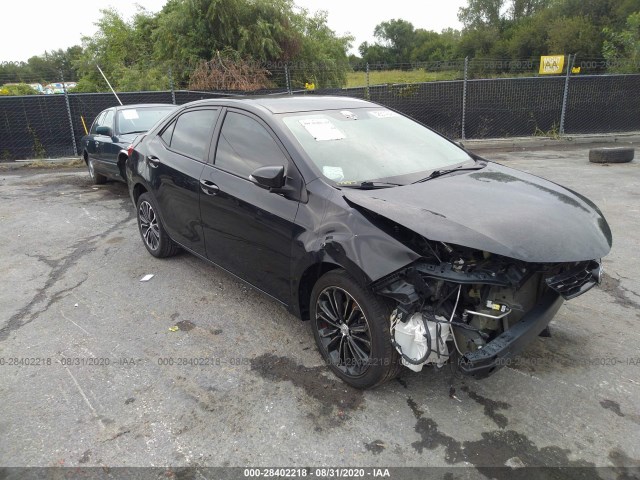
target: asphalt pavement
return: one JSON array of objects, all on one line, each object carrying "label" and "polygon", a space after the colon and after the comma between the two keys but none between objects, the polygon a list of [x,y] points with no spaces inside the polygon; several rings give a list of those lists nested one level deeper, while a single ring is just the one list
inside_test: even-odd
[{"label": "asphalt pavement", "polygon": [[572,148],[490,153],[486,157],[562,184],[587,196],[600,207],[613,229],[614,247],[604,261],[606,274],[603,285],[565,304],[551,325],[552,337],[537,339],[514,363],[481,382],[454,375],[449,369],[406,372],[398,379],[371,391],[357,391],[340,382],[323,366],[308,325],[288,314],[281,306],[224,272],[187,253],[161,261],[147,254],[139,237],[133,209],[124,184],[91,185],[86,169],[21,169],[0,172],[0,434],[0,466],[387,466],[473,467],[481,475],[485,466],[576,466],[590,478],[628,478],[640,469],[640,252],[640,161],[617,165],[589,164],[587,146]]}]

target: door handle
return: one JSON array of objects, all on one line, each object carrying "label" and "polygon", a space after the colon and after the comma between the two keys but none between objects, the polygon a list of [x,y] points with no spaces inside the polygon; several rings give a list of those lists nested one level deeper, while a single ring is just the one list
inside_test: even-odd
[{"label": "door handle", "polygon": [[206,194],[211,196],[215,196],[219,191],[219,187],[217,185],[210,181],[204,180],[200,180],[201,188],[202,192]]},{"label": "door handle", "polygon": [[158,167],[160,163],[160,159],[157,157],[152,155],[147,157],[147,162],[153,167]]}]

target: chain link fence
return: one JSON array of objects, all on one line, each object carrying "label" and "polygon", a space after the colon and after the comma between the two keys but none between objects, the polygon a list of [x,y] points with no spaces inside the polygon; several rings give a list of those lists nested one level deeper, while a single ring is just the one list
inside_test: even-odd
[{"label": "chain link fence", "polygon": [[[408,115],[448,137],[459,139],[474,139],[531,136],[552,136],[640,131],[640,65],[629,60],[577,59],[569,55],[562,75],[539,75],[540,59],[507,60],[499,59],[474,59],[391,65],[385,64],[355,64],[348,72],[330,63],[305,64],[283,63],[260,65],[243,65],[238,71],[208,64],[166,69],[168,90],[117,93],[123,104],[154,103],[182,104],[199,99],[225,96],[294,94],[315,95],[340,95],[367,99]],[[79,154],[78,144],[99,112],[118,103],[113,93],[73,93],[73,88],[62,88],[63,93],[15,96],[0,96],[0,161],[28,158],[74,156]]]}]

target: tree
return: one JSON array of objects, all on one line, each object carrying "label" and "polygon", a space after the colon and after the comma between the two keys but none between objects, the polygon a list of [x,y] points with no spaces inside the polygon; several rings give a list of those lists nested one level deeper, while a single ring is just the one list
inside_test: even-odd
[{"label": "tree", "polygon": [[0,83],[7,83],[26,82],[32,80],[28,65],[24,62],[2,62],[0,65]]},{"label": "tree", "polygon": [[501,13],[504,5],[505,0],[468,0],[468,6],[459,8],[458,18],[463,25],[468,29],[486,26],[498,27],[502,17]]},{"label": "tree", "polygon": [[[311,15],[305,10],[295,10],[293,0],[169,0],[159,13],[152,15],[141,9],[131,21],[124,21],[115,10],[103,10],[96,35],[84,39],[84,53],[77,64],[82,74],[77,91],[105,90],[106,85],[95,65],[100,65],[115,89],[168,89],[168,70],[171,66],[173,76],[179,86],[188,86],[197,66],[199,77],[203,75],[202,64],[214,60],[219,64],[216,52],[224,52],[226,61],[237,61],[239,65],[250,61],[263,65],[290,65],[294,80],[305,78],[319,86],[334,86],[344,84],[349,67],[347,53],[352,37],[338,37],[327,25],[326,13],[321,12]],[[274,79],[280,86],[284,86],[284,74],[281,79]]]},{"label": "tree", "polygon": [[299,53],[301,32],[295,29],[295,25],[302,27],[296,20],[292,0],[170,0],[158,15],[158,28],[154,33],[155,53],[158,60],[168,61],[175,65],[184,65],[204,59],[209,60],[219,51],[230,48],[236,51],[243,57],[250,57],[259,62],[282,61],[292,60]]},{"label": "tree", "polygon": [[500,38],[499,31],[495,28],[486,26],[481,28],[467,29],[463,30],[459,45],[459,50],[462,57],[466,57],[473,58],[477,57],[482,58],[490,57],[496,44]]},{"label": "tree", "polygon": [[292,79],[297,83],[308,81],[320,86],[333,86],[342,84],[345,80],[348,67],[347,51],[353,38],[337,36],[328,26],[326,12],[318,12],[312,15],[307,10],[301,9],[295,12],[292,0],[171,0],[158,16],[158,28],[154,35],[156,58],[173,64],[178,72],[188,69],[188,65],[204,60],[211,60],[217,51],[232,50],[242,58],[265,64],[291,64]]},{"label": "tree", "polygon": [[94,36],[83,38],[84,49],[82,54],[75,63],[81,77],[75,92],[107,91],[108,87],[97,67],[99,66],[108,78],[114,89],[122,91],[169,89],[169,80],[167,68],[153,59],[153,42],[150,34],[155,28],[155,18],[141,8],[129,23],[123,19],[115,9],[104,9],[100,20],[96,23],[98,30]]},{"label": "tree", "polygon": [[340,87],[346,84],[346,74],[350,70],[349,59],[346,53],[351,46],[354,37],[348,36],[337,36],[335,32],[327,26],[327,11],[320,11],[310,16],[306,10],[301,10],[300,14],[295,17],[296,29],[301,33],[299,50],[293,60],[292,83],[297,87],[303,87],[305,83],[314,83],[316,88],[333,87]]},{"label": "tree", "polygon": [[[626,23],[626,28],[620,31],[615,31],[609,28],[605,28],[603,32],[605,38],[602,51],[605,58],[610,62],[614,64],[612,70],[621,73],[637,73],[640,69],[640,11],[639,11],[628,16]],[[620,62],[621,58],[624,61]]]},{"label": "tree", "polygon": [[509,9],[509,13],[512,20],[517,22],[524,19],[529,18],[548,7],[550,0],[512,0],[512,4]]},{"label": "tree", "polygon": [[508,52],[508,57],[516,59],[524,59],[541,56],[548,53],[548,34],[550,18],[545,11],[529,18],[520,20],[510,33],[509,37],[506,41]]},{"label": "tree", "polygon": [[62,76],[65,81],[75,81],[78,77],[77,71],[74,67],[74,63],[80,55],[82,51],[81,46],[74,46],[64,50],[60,49],[29,58],[26,62],[5,62],[0,65],[0,82],[48,83],[60,81]]},{"label": "tree", "polygon": [[372,46],[368,42],[364,42],[360,45],[359,50],[364,61],[371,64],[408,64],[411,60],[411,53],[415,46],[416,42],[416,37],[414,27],[410,22],[400,19],[392,19],[388,21],[382,22],[375,27],[374,34],[376,41]]},{"label": "tree", "polygon": [[459,18],[464,24],[462,31],[448,29],[440,33],[415,28],[411,22],[401,19],[392,19],[380,23],[374,28],[375,43],[363,42],[359,47],[360,56],[347,56],[353,37],[339,36],[328,27],[326,12],[311,13],[295,6],[294,0],[168,0],[160,12],[152,14],[141,8],[131,20],[124,19],[113,9],[103,10],[96,35],[83,38],[83,46],[49,52],[31,58],[26,62],[0,62],[0,83],[47,82],[79,79],[77,91],[105,91],[109,88],[96,67],[100,66],[117,90],[146,90],[167,89],[170,81],[168,71],[172,70],[174,84],[186,87],[196,67],[216,59],[217,52],[223,52],[225,61],[232,59],[242,66],[252,62],[268,69],[270,86],[284,86],[284,64],[289,69],[289,81],[297,88],[312,82],[318,87],[343,86],[351,64],[363,63],[392,65],[449,60],[462,58],[523,59],[550,53],[575,53],[582,57],[604,55],[609,59],[629,58],[638,63],[638,39],[640,0],[467,0],[467,5],[459,9]]},{"label": "tree", "polygon": [[415,45],[411,52],[411,60],[415,62],[425,62],[451,60],[459,57],[459,53],[460,31],[452,29],[447,29],[439,33],[418,28],[415,32]]},{"label": "tree", "polygon": [[50,52],[46,52],[40,56],[35,56],[28,59],[27,64],[33,79],[41,83],[61,81],[63,77],[65,81],[76,81],[78,78],[78,74],[74,64],[83,52],[81,46],[74,46],[63,50],[61,49]]},{"label": "tree", "polygon": [[362,70],[363,58],[355,54],[352,53],[348,55],[348,60],[351,67],[355,70]]},{"label": "tree", "polygon": [[588,17],[574,16],[576,17],[564,17],[553,20],[548,27],[548,39],[547,43],[550,54],[574,54],[583,57],[597,56],[601,50],[602,43],[600,34],[598,30],[593,24]]},{"label": "tree", "polygon": [[168,61],[178,70],[182,66],[196,63],[201,60],[210,60],[216,50],[215,38],[211,33],[205,14],[206,9],[202,1],[187,2],[180,0],[169,0],[157,16],[157,28],[152,33],[154,48],[154,55],[156,59]]},{"label": "tree", "polygon": [[387,48],[392,62],[398,64],[406,63],[410,62],[410,55],[414,45],[416,37],[414,27],[410,22],[400,19],[394,19],[378,24],[374,30],[374,35],[380,45]]},{"label": "tree", "polygon": [[360,54],[362,58],[363,62],[373,65],[389,64],[394,63],[388,48],[375,43],[371,44],[365,41],[358,48]]}]

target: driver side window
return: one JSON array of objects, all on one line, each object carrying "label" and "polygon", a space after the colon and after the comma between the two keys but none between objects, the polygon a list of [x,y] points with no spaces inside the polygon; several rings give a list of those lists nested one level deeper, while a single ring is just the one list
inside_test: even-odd
[{"label": "driver side window", "polygon": [[90,131],[91,134],[96,134],[97,127],[101,125],[101,121],[104,117],[106,113],[107,112],[103,112],[98,115],[98,116],[94,121]]},{"label": "driver side window", "polygon": [[258,168],[265,166],[277,166],[281,165],[287,168],[288,161],[284,154],[266,128],[253,118],[236,112],[228,112],[225,117],[218,142],[215,159],[216,167],[238,176],[247,179]]},{"label": "driver side window", "polygon": [[102,118],[99,126],[102,126],[107,127],[113,129],[114,125],[114,110],[110,110],[106,112],[106,114]]}]

